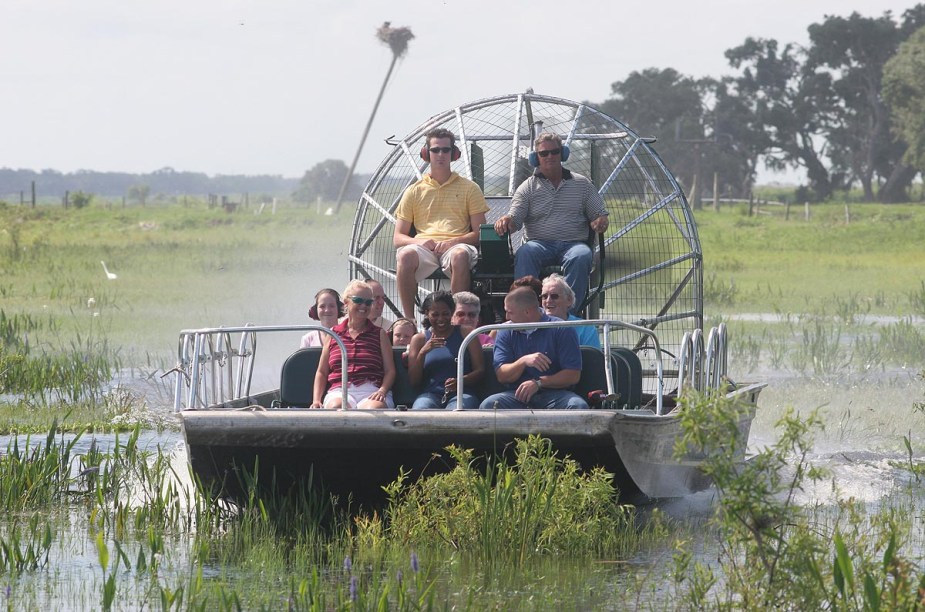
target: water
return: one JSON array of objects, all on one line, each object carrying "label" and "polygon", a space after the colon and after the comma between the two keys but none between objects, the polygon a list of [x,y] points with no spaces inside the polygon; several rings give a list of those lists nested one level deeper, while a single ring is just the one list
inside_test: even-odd
[{"label": "water", "polygon": [[[762,394],[750,438],[752,453],[775,441],[774,424],[788,405],[804,412],[819,407],[826,425],[816,436],[816,443],[806,461],[829,471],[832,478],[806,486],[796,494],[798,505],[834,507],[838,499],[854,498],[874,511],[911,491],[916,503],[921,503],[922,487],[901,465],[908,460],[901,437],[911,435],[915,448],[922,448],[925,436],[914,433],[922,429],[910,407],[925,396],[925,384],[909,370],[898,368],[865,378],[861,384],[848,379],[825,382],[796,378],[783,372],[770,373],[775,382]],[[40,512],[44,520],[54,526],[55,534],[47,568],[15,574],[0,574],[0,588],[9,587],[15,607],[34,609],[56,607],[85,609],[99,607],[107,574],[101,569],[95,539],[100,528],[86,504],[77,499],[73,505]],[[632,559],[614,562],[544,559],[507,578],[511,601],[583,602],[589,607],[622,608],[622,594],[640,579],[655,580],[640,596],[648,606],[671,597],[666,578],[673,549],[669,542],[643,551]],[[224,584],[243,592],[259,587],[253,568],[243,561],[236,567],[221,563],[194,563],[189,536],[163,531],[164,550],[158,554],[157,589],[174,589],[188,583],[190,567],[199,567],[210,584]],[[128,529],[121,541],[128,562],[115,571],[119,609],[149,608],[161,596],[153,593],[150,573],[137,568],[138,555],[151,557],[144,525]],[[716,491],[710,490],[680,499],[666,500],[641,508],[643,518],[656,509],[670,517],[680,531],[697,534],[696,557],[710,563],[718,551],[706,528],[716,503]],[[119,387],[146,398],[141,422],[174,424],[171,384],[148,372],[130,379],[124,371]],[[175,430],[143,429],[137,447],[155,453],[159,448],[168,458],[182,490],[190,490],[186,451],[181,434]],[[91,446],[108,453],[118,441],[115,434],[86,434],[73,447],[74,455],[88,452]],[[432,561],[444,583],[466,582],[465,573],[477,570]],[[0,519],[0,536],[7,537],[13,520],[24,520],[22,515]],[[111,558],[117,556],[111,526],[104,529]],[[130,507],[144,502],[141,493],[128,495]],[[0,449],[6,449],[12,437],[0,435]],[[45,436],[31,436],[31,445],[44,443]],[[75,436],[66,434],[55,439],[67,443]],[[543,581],[555,576],[555,589]],[[129,434],[119,434],[118,443],[124,444]],[[269,567],[267,577],[273,582],[275,570]]]}]

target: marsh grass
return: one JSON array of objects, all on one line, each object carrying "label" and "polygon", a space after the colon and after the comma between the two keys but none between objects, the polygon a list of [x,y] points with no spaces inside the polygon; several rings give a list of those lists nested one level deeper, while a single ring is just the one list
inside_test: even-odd
[{"label": "marsh grass", "polygon": [[907,295],[908,300],[912,313],[922,316],[925,316],[925,280],[922,280],[917,287],[909,291]]},{"label": "marsh grass", "polygon": [[925,367],[925,329],[910,316],[891,321],[884,317],[870,317],[868,308],[851,299],[842,301],[837,295],[825,299],[812,300],[803,313],[797,314],[779,311],[767,313],[758,321],[727,319],[721,316],[711,318],[713,326],[725,321],[729,330],[729,351],[738,376],[749,376],[768,368],[775,372],[788,370],[798,375],[819,380],[834,381],[878,376],[889,370]]},{"label": "marsh grass", "polygon": [[[305,321],[305,304],[319,287],[306,285],[306,270],[312,266],[319,286],[343,287],[346,277],[346,255],[353,212],[346,206],[338,216],[326,217],[303,207],[279,206],[275,215],[245,210],[231,214],[192,200],[188,206],[157,206],[113,210],[92,206],[79,210],[45,207],[0,209],[0,226],[16,227],[16,234],[0,234],[0,259],[7,312],[55,317],[63,334],[73,332],[84,315],[109,317],[109,340],[132,360],[152,349],[169,364],[178,329],[251,321],[264,323]],[[107,281],[99,261],[103,259],[119,279]],[[86,308],[89,298],[96,300],[94,309]],[[65,316],[72,311],[80,315],[75,320]]]},{"label": "marsh grass", "polygon": [[389,502],[385,520],[376,519],[360,522],[357,538],[373,548],[383,540],[397,541],[430,548],[467,551],[475,556],[489,574],[502,565],[522,565],[533,556],[555,554],[576,557],[607,555],[627,556],[658,529],[658,521],[651,521],[648,532],[636,528],[634,508],[617,504],[617,493],[612,484],[612,476],[598,469],[582,474],[573,460],[557,456],[548,440],[532,436],[516,442],[513,461],[480,462],[467,450],[451,446],[446,450],[456,465],[450,472],[409,483],[400,478],[387,487]]},{"label": "marsh grass", "polygon": [[[703,246],[705,271],[721,269],[724,284],[738,287],[734,304],[739,311],[767,312],[769,303],[789,312],[804,312],[804,301],[822,296],[837,296],[846,303],[855,300],[861,309],[876,314],[911,315],[922,304],[909,293],[922,285],[921,263],[925,257],[925,207],[917,205],[853,204],[851,223],[845,225],[843,203],[813,205],[809,222],[795,215],[789,220],[773,217],[742,217],[742,207],[726,208],[717,213],[707,209],[697,212],[698,231]],[[706,305],[711,310],[729,311],[729,304],[708,299]],[[725,266],[731,260],[742,265]]]},{"label": "marsh grass", "polygon": [[23,524],[15,517],[4,533],[0,533],[0,574],[7,573],[17,573],[25,571],[34,571],[48,566],[49,554],[55,535],[50,525],[41,521],[38,514],[32,514]]},{"label": "marsh grass", "polygon": [[924,602],[925,573],[912,559],[909,514],[887,506],[872,513],[854,500],[841,500],[832,508],[796,504],[796,493],[827,476],[808,461],[814,433],[822,424],[818,412],[802,415],[787,410],[778,422],[778,441],[763,449],[743,465],[726,442],[736,429],[737,406],[724,397],[691,395],[683,399],[682,426],[685,434],[676,447],[681,454],[689,447],[705,449],[707,456],[705,469],[713,478],[720,497],[714,522],[719,550],[717,564],[695,561],[687,543],[680,543],[674,559],[675,596],[694,609],[732,606],[743,609],[919,609]]},{"label": "marsh grass", "polygon": [[[54,472],[37,484],[45,493],[29,497],[32,507],[67,507],[80,518],[70,529],[67,545],[94,550],[96,574],[69,605],[106,609],[131,605],[160,605],[167,609],[370,609],[424,610],[450,607],[478,610],[502,605],[557,606],[578,602],[594,607],[608,600],[609,566],[594,566],[594,559],[627,559],[637,554],[643,543],[664,539],[664,526],[656,519],[641,527],[632,508],[616,506],[616,494],[607,474],[582,475],[553,454],[547,441],[536,438],[520,443],[517,462],[476,470],[467,451],[454,450],[460,464],[455,484],[440,477],[394,486],[387,514],[338,514],[306,492],[283,500],[254,491],[236,506],[218,502],[196,487],[185,485],[164,450],[142,451],[137,430],[104,450],[94,444],[74,454],[77,438],[64,442],[54,430],[32,455],[13,454],[18,465],[33,462],[33,471]],[[56,542],[55,514],[44,512],[27,531],[0,519],[0,531],[8,548],[19,552],[11,563],[22,572],[48,572],[46,541]],[[416,505],[423,501],[436,505],[442,496],[457,496],[458,515],[446,520],[453,511],[452,497],[432,508]],[[451,543],[431,528],[442,523],[456,539]],[[33,593],[14,593],[14,601],[43,601]],[[525,578],[533,586],[523,591]],[[20,484],[32,476],[13,479]],[[575,562],[585,570],[574,572]]]}]

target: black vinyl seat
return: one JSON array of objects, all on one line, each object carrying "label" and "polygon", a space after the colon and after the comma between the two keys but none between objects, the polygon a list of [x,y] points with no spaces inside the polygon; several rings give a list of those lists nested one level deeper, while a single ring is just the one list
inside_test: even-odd
[{"label": "black vinyl seat", "polygon": [[631,409],[638,409],[642,402],[642,367],[638,355],[628,348],[622,347],[612,347],[611,352],[611,357],[615,387],[620,396],[621,407]]},{"label": "black vinyl seat", "polygon": [[573,391],[583,399],[587,400],[589,392],[596,391],[601,391],[606,394],[607,392],[607,382],[605,368],[606,366],[603,352],[599,349],[589,346],[581,346],[582,367],[581,376]]},{"label": "black vinyl seat", "polygon": [[285,361],[281,369],[280,392],[280,406],[285,408],[290,407],[306,408],[310,407],[313,401],[313,386],[322,351],[322,347],[311,347],[300,349],[291,354]]},{"label": "black vinyl seat", "polygon": [[[642,401],[642,370],[640,361],[637,355],[629,349],[624,347],[611,348],[610,365],[613,378],[614,391],[618,396],[615,403],[609,406],[624,409],[637,409]],[[582,346],[582,373],[580,379],[573,390],[584,399],[588,399],[588,394],[593,391],[607,392],[607,384],[605,367],[607,367],[603,351],[594,347]]]},{"label": "black vinyl seat", "polygon": [[407,347],[393,347],[393,355],[396,371],[396,377],[392,387],[392,395],[395,406],[404,405],[410,408],[417,397],[417,392],[411,382],[407,365],[402,357]]}]

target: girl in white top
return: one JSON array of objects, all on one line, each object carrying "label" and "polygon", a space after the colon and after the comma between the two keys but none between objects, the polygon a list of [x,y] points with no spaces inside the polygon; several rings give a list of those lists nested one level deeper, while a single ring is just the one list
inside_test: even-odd
[{"label": "girl in white top", "polygon": [[[337,322],[339,317],[343,315],[344,308],[338,292],[328,287],[319,291],[315,297],[315,301],[309,312],[310,318],[318,321],[327,328],[332,328]],[[303,348],[324,346],[323,340],[329,335],[321,331],[311,330],[302,337],[300,347]]]}]

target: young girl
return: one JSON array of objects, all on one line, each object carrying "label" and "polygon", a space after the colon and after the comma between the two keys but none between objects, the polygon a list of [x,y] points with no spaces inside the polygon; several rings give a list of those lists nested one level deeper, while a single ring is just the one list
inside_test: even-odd
[{"label": "young girl", "polygon": [[417,330],[415,322],[409,319],[401,318],[393,323],[389,330],[390,339],[393,347],[407,347],[410,343]]},{"label": "young girl", "polygon": [[[314,304],[309,311],[309,317],[320,322],[324,326],[330,329],[337,323],[338,318],[344,314],[344,307],[339,295],[334,289],[325,288],[316,293]],[[315,330],[311,330],[304,335],[301,340],[301,348],[316,347],[322,347],[329,336],[323,332]]]}]

